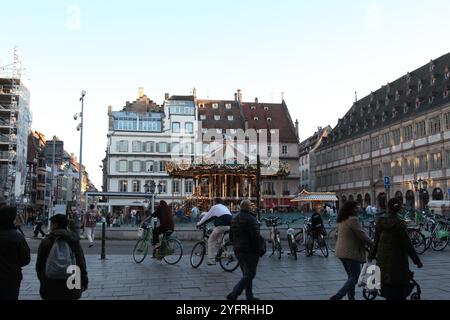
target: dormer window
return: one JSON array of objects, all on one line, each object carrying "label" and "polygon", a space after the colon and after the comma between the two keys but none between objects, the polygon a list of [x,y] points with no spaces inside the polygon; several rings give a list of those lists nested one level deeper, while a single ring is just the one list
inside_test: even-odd
[{"label": "dormer window", "polygon": [[212,106],[213,109],[218,109],[219,106],[218,103],[213,103]]},{"label": "dormer window", "polygon": [[411,95],[413,91],[413,87],[411,86],[409,86],[407,90],[407,96]]},{"label": "dormer window", "polygon": [[370,114],[372,110],[372,107],[374,106],[370,105],[367,107],[367,113]]},{"label": "dormer window", "polygon": [[258,117],[254,117],[253,119],[254,121],[258,121],[260,119]]},{"label": "dormer window", "polygon": [[431,59],[429,71],[431,72],[434,71],[435,67],[434,61],[432,60]]},{"label": "dormer window", "polygon": [[403,111],[405,115],[406,114],[409,112],[409,104],[407,103],[405,103],[403,107]]},{"label": "dormer window", "polygon": [[416,109],[419,109],[421,105],[421,100],[422,99],[418,98],[416,100]]},{"label": "dormer window", "polygon": [[352,129],[351,125],[348,129],[348,135],[351,135],[352,133]]},{"label": "dormer window", "polygon": [[447,86],[444,90],[444,98],[448,98],[450,94],[450,88]]},{"label": "dormer window", "polygon": [[229,115],[228,118],[229,121],[233,121],[234,120],[234,116],[233,115]]},{"label": "dormer window", "polygon": [[200,120],[206,120],[206,115],[202,114],[201,116],[200,114]]},{"label": "dormer window", "polygon": [[449,67],[446,67],[445,72],[445,79],[450,79],[450,71]]},{"label": "dormer window", "polygon": [[380,101],[377,101],[376,106],[376,110],[378,111],[380,107]]},{"label": "dormer window", "polygon": [[412,77],[410,73],[408,72],[406,76],[406,81],[408,85],[411,81]]},{"label": "dormer window", "polygon": [[373,125],[374,127],[377,123],[377,116],[374,116],[372,120]]},{"label": "dormer window", "polygon": [[388,95],[385,99],[385,106],[388,106],[390,102],[390,99]]},{"label": "dormer window", "polygon": [[267,119],[268,122],[271,122],[272,120],[271,116],[270,118],[269,116]]},{"label": "dormer window", "polygon": [[431,78],[430,84],[433,85],[435,85],[436,81],[436,77],[434,74]]},{"label": "dormer window", "polygon": [[364,128],[367,128],[369,125],[369,123],[367,119],[364,121]]},{"label": "dormer window", "polygon": [[269,107],[265,106],[267,107],[264,107],[265,112],[266,111],[269,111]]},{"label": "dormer window", "polygon": [[222,129],[216,129],[216,133],[220,134],[224,133],[222,131]]},{"label": "dormer window", "polygon": [[256,106],[251,106],[251,110],[256,110]]},{"label": "dormer window", "polygon": [[420,79],[418,82],[418,91],[420,92],[423,88],[423,83]]},{"label": "dormer window", "polygon": [[217,121],[219,121],[221,119],[220,115],[214,115],[214,119]]},{"label": "dormer window", "polygon": [[232,107],[233,106],[229,103],[226,104],[226,109],[230,110]]},{"label": "dormer window", "polygon": [[205,134],[209,131],[208,130],[207,128],[202,128],[202,133]]},{"label": "dormer window", "polygon": [[429,98],[429,104],[432,104],[434,102],[435,98],[434,94],[433,96],[432,94]]},{"label": "dormer window", "polygon": [[393,118],[397,117],[398,113],[399,113],[397,108],[396,106],[393,110],[392,114],[392,118]]},{"label": "dormer window", "polygon": [[401,95],[400,93],[401,92],[397,90],[396,93],[395,97],[395,101],[398,101],[399,100]]},{"label": "dormer window", "polygon": [[363,117],[365,112],[365,110],[363,106],[360,110],[360,116]]},{"label": "dormer window", "polygon": [[388,112],[383,112],[382,117],[382,122],[385,122],[386,121],[388,116]]}]

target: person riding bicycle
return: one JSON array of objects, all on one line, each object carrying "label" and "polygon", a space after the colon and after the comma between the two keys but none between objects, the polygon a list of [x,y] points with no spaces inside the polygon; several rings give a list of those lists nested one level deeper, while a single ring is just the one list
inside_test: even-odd
[{"label": "person riding bicycle", "polygon": [[159,235],[163,234],[167,232],[175,230],[175,226],[173,216],[171,210],[168,206],[166,202],[162,200],[154,213],[146,219],[143,223],[144,225],[149,220],[154,217],[158,218],[160,222],[159,226],[153,229],[153,235],[152,244],[154,247],[153,254],[153,258],[157,257],[156,256],[156,251],[159,247]]},{"label": "person riding bicycle", "polygon": [[223,235],[230,230],[232,219],[232,215],[229,209],[223,204],[221,199],[217,198],[215,201],[215,205],[211,208],[209,212],[205,214],[197,225],[197,229],[213,220],[215,227],[208,240],[208,259],[209,257],[208,265],[215,265],[216,261],[214,251],[216,245],[218,241],[222,239]]},{"label": "person riding bicycle", "polygon": [[313,209],[313,214],[311,217],[311,230],[313,237],[313,239],[317,240],[319,239],[319,235],[321,234],[325,236],[326,234],[326,230],[318,207],[317,207]]}]

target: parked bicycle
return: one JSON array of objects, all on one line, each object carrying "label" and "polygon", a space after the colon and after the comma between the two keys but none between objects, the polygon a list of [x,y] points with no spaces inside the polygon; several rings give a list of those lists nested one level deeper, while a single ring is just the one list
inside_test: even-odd
[{"label": "parked bicycle", "polygon": [[[170,265],[174,265],[178,263],[181,259],[183,255],[183,247],[181,243],[177,238],[173,236],[173,231],[169,231],[164,233],[160,246],[155,250],[155,255],[158,260],[163,260]],[[135,262],[139,264],[143,262],[147,256],[150,248],[152,247],[153,232],[153,228],[155,228],[156,222],[154,222],[153,226],[144,222],[139,229],[139,239],[136,244],[133,251],[133,258]]]},{"label": "parked bicycle", "polygon": [[312,230],[312,226],[310,218],[304,220],[304,224],[302,229],[295,235],[295,240],[297,245],[300,249],[299,252],[305,251],[308,257],[313,255],[316,251],[320,251],[324,257],[328,257],[329,253],[326,239],[324,234],[315,232]]},{"label": "parked bicycle", "polygon": [[[239,267],[239,263],[237,258],[234,253],[232,245],[229,239],[229,231],[226,231],[220,243],[220,247],[215,258],[219,263],[223,270],[227,272],[233,272]],[[206,224],[201,227],[203,233],[202,240],[195,244],[191,252],[190,259],[190,263],[193,268],[198,268],[202,263],[207,252],[207,248],[208,240],[213,230],[212,228],[209,228]]]},{"label": "parked bicycle", "polygon": [[272,245],[272,256],[276,254],[276,257],[278,257],[278,259],[281,259],[281,254],[282,256],[283,252],[281,244],[280,233],[278,229],[276,228],[281,225],[282,225],[280,217],[267,217],[269,218],[265,218],[261,219],[261,222],[265,222],[267,227],[271,228],[270,229],[269,243],[273,244]]},{"label": "parked bicycle", "polygon": [[338,236],[338,232],[337,225],[332,223],[330,218],[329,222],[328,220],[329,231],[328,229],[327,239],[328,249],[333,252],[335,252],[335,249]]},{"label": "parked bicycle", "polygon": [[297,244],[295,240],[295,229],[290,226],[301,219],[294,219],[294,220],[286,222],[285,224],[287,225],[287,239],[290,251],[290,256],[291,256],[295,259],[293,260],[297,260],[298,256],[297,258],[298,247]]}]

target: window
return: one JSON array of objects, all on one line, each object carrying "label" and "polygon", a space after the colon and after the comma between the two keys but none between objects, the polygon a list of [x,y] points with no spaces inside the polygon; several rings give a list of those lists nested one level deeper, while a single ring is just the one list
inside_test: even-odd
[{"label": "window", "polygon": [[275,195],[275,193],[274,182],[265,182],[264,185],[264,190],[263,188],[264,192],[262,192],[266,195]]},{"label": "window", "polygon": [[370,152],[371,146],[371,142],[369,138],[363,140],[363,153],[367,153]]},{"label": "window", "polygon": [[190,194],[194,193],[193,192],[193,181],[185,181],[185,193]]},{"label": "window", "polygon": [[389,162],[387,163],[383,163],[383,175],[386,176],[391,176],[391,163]]},{"label": "window", "polygon": [[257,117],[252,118],[255,120],[253,121],[258,121],[260,119]]},{"label": "window", "polygon": [[165,172],[166,170],[166,161],[160,161],[159,164],[159,171],[161,172]]},{"label": "window", "polygon": [[150,153],[154,153],[154,142],[146,142],[144,145],[144,152]]},{"label": "window", "polygon": [[377,136],[378,137],[374,137],[372,138],[371,147],[372,149],[370,150],[374,151],[379,149],[380,145],[379,141],[379,137]]},{"label": "window", "polygon": [[404,160],[404,166],[403,164],[404,169],[404,173],[407,174],[413,174],[414,172],[414,159],[412,158],[407,158],[405,159]]},{"label": "window", "polygon": [[128,192],[128,181],[124,180],[120,180],[122,181],[119,181],[119,192]]},{"label": "window", "polygon": [[219,105],[217,103],[213,103],[212,106],[213,109],[218,109]]},{"label": "window", "polygon": [[401,142],[401,138],[400,129],[396,129],[392,131],[393,141],[395,146],[400,144]]},{"label": "window", "polygon": [[202,146],[202,150],[204,155],[209,153],[210,151],[210,145],[208,144],[203,144]]},{"label": "window", "polygon": [[194,153],[194,150],[193,143],[185,143],[184,146],[184,154],[190,155]]},{"label": "window", "polygon": [[401,160],[397,160],[392,163],[392,173],[395,177],[396,176],[402,175],[402,167]]},{"label": "window", "polygon": [[427,154],[422,155],[418,156],[418,172],[424,172],[428,171],[428,158]]},{"label": "window", "polygon": [[180,123],[178,122],[173,122],[172,125],[172,132],[175,133],[180,133]]},{"label": "window", "polygon": [[141,172],[141,161],[132,161],[132,172]]},{"label": "window", "polygon": [[200,115],[200,120],[206,120],[206,115],[202,114],[204,115]]},{"label": "window", "polygon": [[214,115],[214,119],[217,121],[219,121],[221,119],[220,115]]},{"label": "window", "polygon": [[251,106],[251,110],[256,110],[256,106]]},{"label": "window", "polygon": [[124,173],[122,172],[127,172],[128,170],[128,162],[125,160],[120,160],[119,162],[119,166],[118,171]]},{"label": "window", "polygon": [[132,144],[132,152],[142,152],[142,143],[139,141],[133,141]]},{"label": "window", "polygon": [[141,192],[141,182],[139,180],[135,180],[133,181],[132,182],[132,191],[135,192]]},{"label": "window", "polygon": [[163,180],[158,183],[159,193],[164,194],[168,193],[167,192],[167,181]]},{"label": "window", "polygon": [[381,136],[381,147],[383,148],[387,148],[391,146],[390,137],[390,136],[389,132],[385,133]]},{"label": "window", "polygon": [[446,168],[450,168],[450,150],[447,150],[445,151],[446,155]]},{"label": "window", "polygon": [[177,142],[175,142],[171,144],[171,153],[175,154],[179,154],[180,152],[180,144]]},{"label": "window", "polygon": [[442,154],[443,153],[439,152],[431,155],[431,169],[434,170],[438,170],[442,169]]},{"label": "window", "polygon": [[153,172],[155,171],[154,162],[155,161],[147,161],[145,165],[145,171],[148,172]]},{"label": "window", "polygon": [[423,83],[420,79],[418,82],[418,91],[420,92],[423,88]]},{"label": "window", "polygon": [[228,118],[229,121],[233,121],[234,120],[234,116],[233,115],[229,115]]},{"label": "window", "polygon": [[216,133],[221,134],[222,134],[222,129],[216,129]]},{"label": "window", "polygon": [[283,155],[287,155],[288,153],[288,146],[287,145],[283,145],[282,148],[282,153]]},{"label": "window", "polygon": [[416,138],[418,139],[422,138],[426,136],[426,126],[425,121],[421,121],[421,122],[416,123]]},{"label": "window", "polygon": [[404,141],[406,142],[410,142],[409,141],[413,140],[413,126],[411,125],[409,125],[403,128]]},{"label": "window", "polygon": [[163,142],[161,143],[159,143],[158,146],[158,151],[161,153],[167,153],[168,151],[168,144]]},{"label": "window", "polygon": [[444,115],[444,120],[445,130],[450,130],[450,112],[445,114]]},{"label": "window", "polygon": [[128,141],[119,141],[118,146],[118,151],[121,152],[128,152]]},{"label": "window", "polygon": [[186,123],[185,124],[185,133],[188,134],[193,134],[193,124],[192,122],[188,122]]},{"label": "window", "polygon": [[286,182],[283,182],[282,186],[283,190],[283,194],[284,196],[289,195],[290,195],[289,185],[288,182],[284,181]]},{"label": "window", "polygon": [[226,109],[230,110],[232,107],[233,106],[229,103],[226,104]]},{"label": "window", "polygon": [[[268,157],[271,157],[272,155],[272,147],[273,146],[269,145],[267,147],[267,153]],[[303,157],[301,158],[302,160],[302,165],[303,163]]]},{"label": "window", "polygon": [[430,135],[435,135],[440,133],[441,131],[441,121],[440,116],[438,116],[429,120],[429,125]]},{"label": "window", "polygon": [[174,180],[172,183],[172,192],[175,193],[180,193],[180,181],[178,180]]}]

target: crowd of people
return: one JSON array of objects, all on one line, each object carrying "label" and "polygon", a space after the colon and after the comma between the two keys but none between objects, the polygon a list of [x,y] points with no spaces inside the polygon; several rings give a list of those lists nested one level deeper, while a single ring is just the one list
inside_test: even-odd
[{"label": "crowd of people", "polygon": [[[361,208],[357,202],[349,201],[344,204],[337,214],[338,237],[336,244],[336,256],[342,263],[347,279],[344,285],[330,300],[340,300],[347,296],[349,300],[355,300],[355,291],[362,265],[367,261],[375,260],[381,272],[381,295],[389,300],[404,300],[410,293],[410,274],[409,257],[419,269],[423,266],[410,241],[405,224],[398,216],[403,204],[397,199],[391,199],[385,212],[377,218],[374,242],[367,236],[357,218]],[[50,231],[46,234],[42,228],[44,221],[42,214],[36,217],[34,236],[41,234],[44,238],[38,249],[36,265],[36,274],[40,284],[40,294],[43,299],[53,300],[64,299],[80,299],[82,294],[88,287],[88,280],[86,263],[78,234],[72,230],[73,214],[53,216],[50,220]],[[240,204],[238,213],[233,215],[221,199],[216,199],[210,210],[201,214],[199,208],[193,207],[190,213],[196,217],[198,229],[209,223],[214,223],[214,229],[208,239],[208,265],[216,265],[216,245],[228,231],[229,237],[242,272],[242,278],[225,298],[236,301],[245,290],[247,300],[258,300],[253,294],[252,283],[256,275],[259,259],[265,252],[265,241],[261,240],[260,226],[249,200],[245,200]],[[30,250],[21,228],[23,222],[17,214],[17,209],[3,204],[0,208],[0,300],[18,300],[23,267],[30,263]],[[176,215],[165,201],[161,201],[154,212],[145,212],[146,219],[141,222],[146,223],[152,218],[158,218],[160,222],[159,226],[153,229],[154,256],[159,244],[159,239],[161,234],[174,232]],[[83,217],[81,227],[89,240],[89,248],[93,246],[95,238],[95,227],[102,217],[92,204]],[[57,266],[61,265],[61,261],[77,265],[81,274],[81,287],[73,289],[67,287],[67,274],[62,274]],[[311,228],[318,235],[325,230],[320,210],[315,210],[311,218]],[[137,224],[136,212],[131,217],[132,224]]]}]

